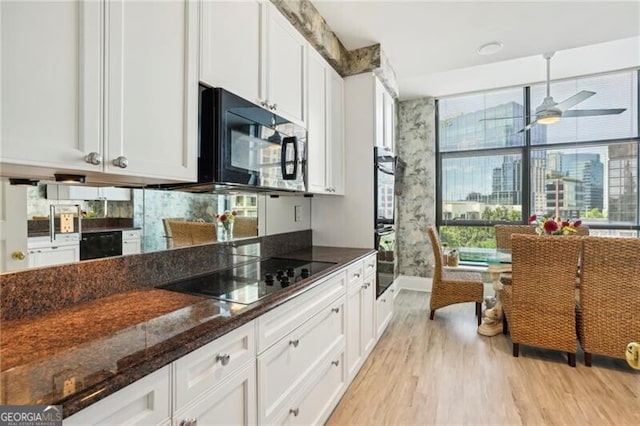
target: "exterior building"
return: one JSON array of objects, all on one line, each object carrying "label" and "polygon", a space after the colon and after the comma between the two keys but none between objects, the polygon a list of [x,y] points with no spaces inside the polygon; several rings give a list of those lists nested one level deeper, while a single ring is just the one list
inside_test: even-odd
[{"label": "exterior building", "polygon": [[637,160],[638,156],[637,145],[633,144],[621,144],[608,146],[609,159],[608,168],[608,217],[611,222],[627,222],[636,223],[637,219],[636,215],[638,199],[637,170],[638,165]]},{"label": "exterior building", "polygon": [[581,213],[584,209],[584,187],[581,180],[569,177],[560,173],[549,173],[546,179],[546,190],[547,204],[545,216],[552,217],[560,217],[564,219],[577,219],[581,217]]}]

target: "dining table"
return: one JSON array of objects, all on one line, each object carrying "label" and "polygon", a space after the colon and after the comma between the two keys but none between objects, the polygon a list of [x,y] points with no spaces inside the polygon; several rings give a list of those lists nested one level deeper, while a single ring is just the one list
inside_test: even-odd
[{"label": "dining table", "polygon": [[461,247],[459,250],[459,263],[458,268],[473,267],[489,274],[494,292],[495,303],[485,302],[485,308],[483,314],[482,322],[477,331],[480,335],[491,337],[500,334],[503,329],[503,303],[502,298],[503,284],[501,280],[502,276],[510,276],[512,270],[511,259],[511,252],[507,250],[491,248],[483,248]]}]

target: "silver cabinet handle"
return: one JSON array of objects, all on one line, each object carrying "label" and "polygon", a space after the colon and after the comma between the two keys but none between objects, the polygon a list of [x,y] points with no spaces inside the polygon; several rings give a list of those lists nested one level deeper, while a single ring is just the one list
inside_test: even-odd
[{"label": "silver cabinet handle", "polygon": [[100,165],[102,161],[102,157],[99,153],[95,152],[90,153],[84,157],[85,162],[86,162],[93,165]]},{"label": "silver cabinet handle", "polygon": [[334,360],[336,361],[332,361],[331,364],[335,366],[338,366],[339,364],[339,360]]},{"label": "silver cabinet handle", "polygon": [[290,409],[290,414],[293,414],[295,418],[296,417],[297,417],[299,413],[299,408],[295,408],[297,409]]},{"label": "silver cabinet handle", "polygon": [[263,107],[268,107],[268,103],[265,101],[260,101],[260,105]]},{"label": "silver cabinet handle", "polygon": [[359,273],[355,273],[352,275],[356,278],[358,278],[362,275]]},{"label": "silver cabinet handle", "polygon": [[276,103],[272,104],[269,108],[271,110],[276,110],[277,108],[277,104]]},{"label": "silver cabinet handle", "polygon": [[367,267],[369,268],[373,268],[374,266],[374,264],[368,264]]},{"label": "silver cabinet handle", "polygon": [[340,309],[339,307],[335,307],[337,308],[332,308],[332,312],[337,313],[339,313]]},{"label": "silver cabinet handle", "polygon": [[180,422],[180,426],[197,426],[197,419],[193,418],[188,418],[186,419],[185,419]]},{"label": "silver cabinet handle", "polygon": [[124,168],[123,169],[128,167],[128,160],[127,158],[123,156],[120,156],[112,161],[113,165],[120,168]]},{"label": "silver cabinet handle", "polygon": [[382,299],[380,300],[384,303],[386,303],[386,299]]},{"label": "silver cabinet handle", "polygon": [[290,340],[289,344],[293,346],[294,348],[297,347],[298,347],[299,343],[299,339],[294,339],[296,340]]},{"label": "silver cabinet handle", "polygon": [[228,364],[230,360],[230,355],[228,354],[218,354],[216,357],[216,361],[218,361],[224,366],[228,365]]},{"label": "silver cabinet handle", "polygon": [[362,287],[363,289],[367,289],[370,285],[370,283],[366,282],[368,283],[365,283]]}]

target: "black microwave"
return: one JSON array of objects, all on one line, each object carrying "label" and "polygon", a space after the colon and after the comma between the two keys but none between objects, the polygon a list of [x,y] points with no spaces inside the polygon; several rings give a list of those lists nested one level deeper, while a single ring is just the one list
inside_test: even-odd
[{"label": "black microwave", "polygon": [[198,159],[198,181],[200,185],[205,184],[251,187],[256,189],[298,191],[302,192],[306,191],[306,129],[279,116],[272,111],[265,109],[221,88],[211,88],[201,85],[199,93],[199,136]]}]

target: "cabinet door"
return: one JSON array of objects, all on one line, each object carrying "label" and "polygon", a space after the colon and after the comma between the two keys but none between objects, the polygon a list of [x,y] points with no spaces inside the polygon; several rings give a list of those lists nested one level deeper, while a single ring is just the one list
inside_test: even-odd
[{"label": "cabinet door", "polygon": [[266,96],[262,96],[268,105],[272,106],[277,114],[300,124],[304,124],[304,80],[306,49],[306,40],[273,5],[269,3],[267,25],[267,40],[266,55],[264,59],[266,66]]},{"label": "cabinet door", "polygon": [[141,241],[138,237],[138,239],[123,239],[122,244],[122,255],[137,254],[141,253]]},{"label": "cabinet door", "polygon": [[71,263],[79,261],[79,244],[72,245],[56,246],[29,250],[29,254],[28,259],[29,263],[29,267],[40,267]]},{"label": "cabinet door", "polygon": [[172,425],[177,426],[184,424],[189,420],[194,420],[201,425],[255,425],[257,416],[256,387],[256,374],[255,359],[253,359],[235,374],[223,383],[213,389],[194,403],[174,414]]},{"label": "cabinet door", "polygon": [[376,340],[380,338],[388,325],[392,315],[392,308],[394,299],[393,296],[393,292],[388,290],[378,298],[376,302],[376,319],[377,323],[376,332]]},{"label": "cabinet door", "polygon": [[385,91],[383,93],[384,117],[384,147],[393,152],[394,150],[395,126],[395,102],[392,96],[387,93],[389,92]]},{"label": "cabinet door", "polygon": [[362,323],[362,311],[363,285],[361,284],[350,289],[347,298],[347,344],[347,353],[346,355],[347,369],[349,380],[355,377],[360,367],[362,360],[363,349],[362,345],[363,343],[361,335]]},{"label": "cabinet door", "polygon": [[170,419],[170,412],[169,365],[139,380],[69,417],[64,419],[64,426],[77,425],[98,424],[119,425],[126,424],[131,425],[135,424],[146,425],[161,424]]},{"label": "cabinet door", "polygon": [[[112,0],[107,2],[107,71],[106,84],[107,104],[105,169],[110,173],[161,179],[192,181],[196,180],[197,166],[196,143],[198,96],[197,70],[198,3],[186,0],[162,2],[152,2]],[[117,159],[123,160],[118,165],[114,164]]]},{"label": "cabinet door", "polygon": [[102,3],[97,1],[1,1],[0,6],[0,58],[2,79],[0,85],[0,162],[77,170],[101,170],[102,165],[94,166],[84,161],[84,156],[91,152],[101,153],[102,75],[103,42],[102,31]]},{"label": "cabinet door", "polygon": [[324,59],[309,46],[308,63],[308,73],[307,96],[308,104],[307,127],[308,132],[307,139],[307,165],[308,187],[309,192],[319,192],[319,193],[330,192],[326,180],[327,175],[326,170],[327,162],[326,151],[326,126],[327,122],[326,117],[326,71]]},{"label": "cabinet door", "polygon": [[340,195],[344,195],[344,145],[343,122],[343,80],[341,76],[331,68],[327,73],[327,111],[328,123],[327,146],[327,180],[331,188],[331,192]]},{"label": "cabinet door", "polygon": [[206,1],[202,2],[200,57],[200,80],[214,87],[221,87],[244,98],[254,102],[260,102],[260,92],[261,70],[260,64],[261,42],[263,38],[261,34],[261,1],[257,0],[249,1]]},{"label": "cabinet door", "polygon": [[375,319],[375,275],[374,275],[364,279],[364,285],[361,310],[362,312],[362,343],[364,358],[366,358],[373,348],[376,342],[377,330]]}]

